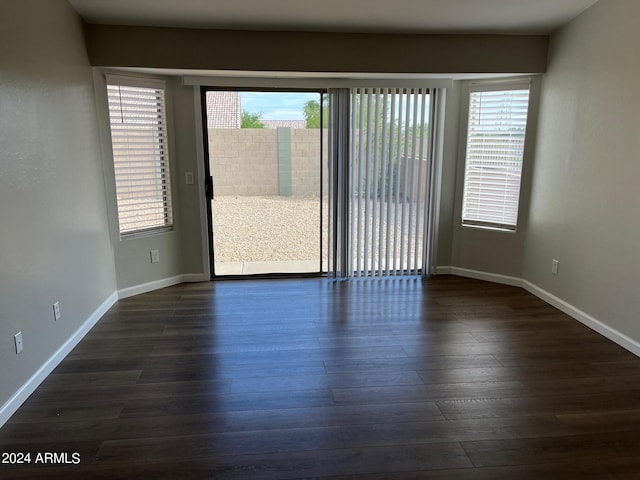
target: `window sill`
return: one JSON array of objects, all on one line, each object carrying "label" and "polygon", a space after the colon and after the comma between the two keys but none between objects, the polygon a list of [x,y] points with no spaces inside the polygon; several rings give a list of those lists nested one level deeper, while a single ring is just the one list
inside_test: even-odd
[{"label": "window sill", "polygon": [[477,230],[483,230],[502,233],[514,234],[517,232],[516,228],[512,228],[493,226],[469,224],[463,223],[460,225],[464,228],[467,228]]},{"label": "window sill", "polygon": [[173,226],[169,226],[165,227],[161,227],[142,230],[136,231],[120,234],[120,240],[123,241],[153,236],[170,232],[174,230]]}]

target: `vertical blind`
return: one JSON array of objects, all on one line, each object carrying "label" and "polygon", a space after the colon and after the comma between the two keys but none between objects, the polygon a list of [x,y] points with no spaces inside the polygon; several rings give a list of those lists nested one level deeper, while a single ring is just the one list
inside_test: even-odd
[{"label": "vertical blind", "polygon": [[346,88],[329,89],[328,167],[329,171],[328,187],[329,223],[329,237],[328,254],[329,258],[328,275],[336,279],[342,279],[350,277],[349,265],[350,261],[348,240],[349,222],[348,214],[349,170],[349,112],[350,90]]},{"label": "vertical blind", "polygon": [[529,99],[529,82],[506,86],[500,85],[471,87],[469,107],[462,218],[463,224],[515,230],[517,221],[525,137]]},{"label": "vertical blind", "polygon": [[349,185],[349,207],[350,271],[356,276],[418,275],[423,269],[431,168],[428,140],[429,90],[414,88],[357,88],[351,90]]},{"label": "vertical blind", "polygon": [[164,87],[160,85],[151,87],[133,86],[119,83],[107,78],[107,88],[116,188],[120,235],[125,235],[155,229],[172,227],[171,196]]}]

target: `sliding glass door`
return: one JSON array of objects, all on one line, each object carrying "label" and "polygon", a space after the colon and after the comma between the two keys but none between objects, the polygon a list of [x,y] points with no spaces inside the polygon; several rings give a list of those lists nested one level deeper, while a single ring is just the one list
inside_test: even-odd
[{"label": "sliding glass door", "polygon": [[434,134],[438,90],[419,88],[366,88],[333,88],[326,92],[242,91],[203,90],[203,101],[207,125],[206,131],[207,167],[212,179],[209,188],[211,212],[212,275],[289,274],[327,274],[339,278],[429,274],[432,250],[434,199]]},{"label": "sliding glass door", "polygon": [[323,246],[323,231],[326,238],[327,222],[323,219],[326,203],[326,164],[323,160],[326,119],[323,94],[319,92],[283,91],[231,91],[209,90],[204,93],[207,127],[208,166],[212,178],[211,223],[211,252],[214,276],[270,274],[319,274],[326,269],[326,240]]}]

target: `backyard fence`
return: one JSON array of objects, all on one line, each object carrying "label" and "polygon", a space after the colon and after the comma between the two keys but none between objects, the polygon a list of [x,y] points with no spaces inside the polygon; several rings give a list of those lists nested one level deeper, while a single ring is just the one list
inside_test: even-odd
[{"label": "backyard fence", "polygon": [[[300,129],[281,127],[276,129],[209,129],[209,148],[210,166],[214,181],[214,195],[261,196],[320,196],[321,158],[320,129]],[[398,164],[394,164],[394,174],[383,183],[395,195],[396,190],[405,198],[410,196],[411,191],[418,191],[418,185],[426,182],[427,169],[418,167],[425,159],[400,157]],[[325,129],[323,136],[322,155],[322,177],[323,193],[327,194],[328,177],[327,160],[327,133]],[[403,182],[406,169],[407,183]],[[388,194],[388,189],[378,194]]]},{"label": "backyard fence", "polygon": [[[321,160],[320,129],[295,129],[282,127],[275,129],[209,129],[209,150],[210,166],[214,181],[216,195],[266,196],[271,195],[317,196],[320,194]],[[325,130],[322,152],[324,169],[322,173],[324,192],[326,193],[328,172],[327,167],[327,134]]]}]

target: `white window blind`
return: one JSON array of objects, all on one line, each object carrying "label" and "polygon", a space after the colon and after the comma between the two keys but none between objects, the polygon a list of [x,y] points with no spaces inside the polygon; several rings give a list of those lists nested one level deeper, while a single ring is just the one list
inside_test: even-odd
[{"label": "white window blind", "polygon": [[158,229],[169,229],[172,225],[171,195],[164,86],[160,84],[151,87],[125,84],[107,78],[108,100],[116,186],[119,226],[121,236]]},{"label": "white window blind", "polygon": [[529,98],[529,82],[507,86],[480,86],[472,87],[470,95],[468,121],[462,219],[463,224],[515,230],[517,222],[521,178]]}]

